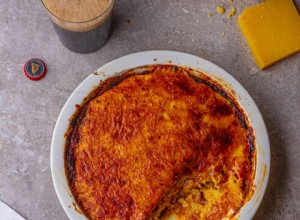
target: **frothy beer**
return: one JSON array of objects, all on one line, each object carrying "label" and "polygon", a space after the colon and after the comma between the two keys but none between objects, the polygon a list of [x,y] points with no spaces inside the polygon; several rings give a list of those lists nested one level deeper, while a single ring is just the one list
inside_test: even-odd
[{"label": "frothy beer", "polygon": [[77,52],[91,52],[103,46],[108,37],[111,24],[111,20],[114,0],[42,0],[43,3],[47,10],[56,31],[63,44],[70,49]]}]

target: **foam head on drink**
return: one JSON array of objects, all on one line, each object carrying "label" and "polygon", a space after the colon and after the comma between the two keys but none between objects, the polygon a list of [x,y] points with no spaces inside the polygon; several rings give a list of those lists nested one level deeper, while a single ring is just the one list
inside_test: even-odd
[{"label": "foam head on drink", "polygon": [[110,30],[112,13],[114,0],[42,0],[43,3],[47,10],[56,31],[62,43],[68,48],[76,52],[81,52],[83,53],[95,51],[105,44],[108,38]]}]

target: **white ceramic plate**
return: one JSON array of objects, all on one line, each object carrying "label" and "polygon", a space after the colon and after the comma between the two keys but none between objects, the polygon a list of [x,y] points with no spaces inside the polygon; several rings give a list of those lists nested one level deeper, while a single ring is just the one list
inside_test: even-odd
[{"label": "white ceramic plate", "polygon": [[254,134],[256,138],[257,156],[257,164],[256,168],[254,193],[250,201],[246,203],[239,214],[239,219],[245,220],[249,220],[253,217],[263,198],[269,177],[270,163],[270,151],[268,135],[262,116],[253,100],[245,89],[228,73],[214,64],[210,62],[195,56],[189,54],[171,51],[147,51],[128,55],[115,60],[103,66],[97,70],[98,75],[94,74],[89,75],[76,89],[69,98],[61,111],[55,126],[52,139],[50,160],[52,176],[55,189],[61,204],[70,219],[75,220],[86,220],[85,216],[75,210],[79,208],[74,206],[75,201],[70,192],[65,174],[64,163],[64,149],[65,139],[64,135],[68,125],[68,120],[75,111],[75,105],[81,103],[83,99],[93,88],[99,84],[99,81],[115,75],[127,69],[153,64],[172,64],[189,67],[198,70],[215,79],[234,93],[240,104],[244,109],[254,130]]}]

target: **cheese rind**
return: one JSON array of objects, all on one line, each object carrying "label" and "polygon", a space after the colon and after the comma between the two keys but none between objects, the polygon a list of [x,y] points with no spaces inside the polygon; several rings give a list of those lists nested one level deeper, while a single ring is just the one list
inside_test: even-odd
[{"label": "cheese rind", "polygon": [[243,34],[249,45],[256,62],[260,69],[263,69],[273,64],[278,61],[296,53],[300,51],[300,17],[294,5],[292,0],[267,0],[265,2],[244,10],[242,14],[238,17],[238,22],[241,28]]}]

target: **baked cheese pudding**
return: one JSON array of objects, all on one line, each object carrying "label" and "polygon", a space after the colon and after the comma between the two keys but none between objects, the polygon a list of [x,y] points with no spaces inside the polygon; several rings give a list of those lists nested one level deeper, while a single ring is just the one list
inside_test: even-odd
[{"label": "baked cheese pudding", "polygon": [[87,96],[71,118],[69,127],[66,133],[65,160],[66,173],[71,191],[80,209],[88,219],[130,219],[134,220],[151,219],[229,219],[235,217],[246,202],[252,197],[256,153],[254,142],[254,134],[246,115],[232,94],[221,85],[204,74],[195,74],[194,70],[172,65],[154,65],[144,67],[143,71],[129,70],[115,77],[105,80]]}]

